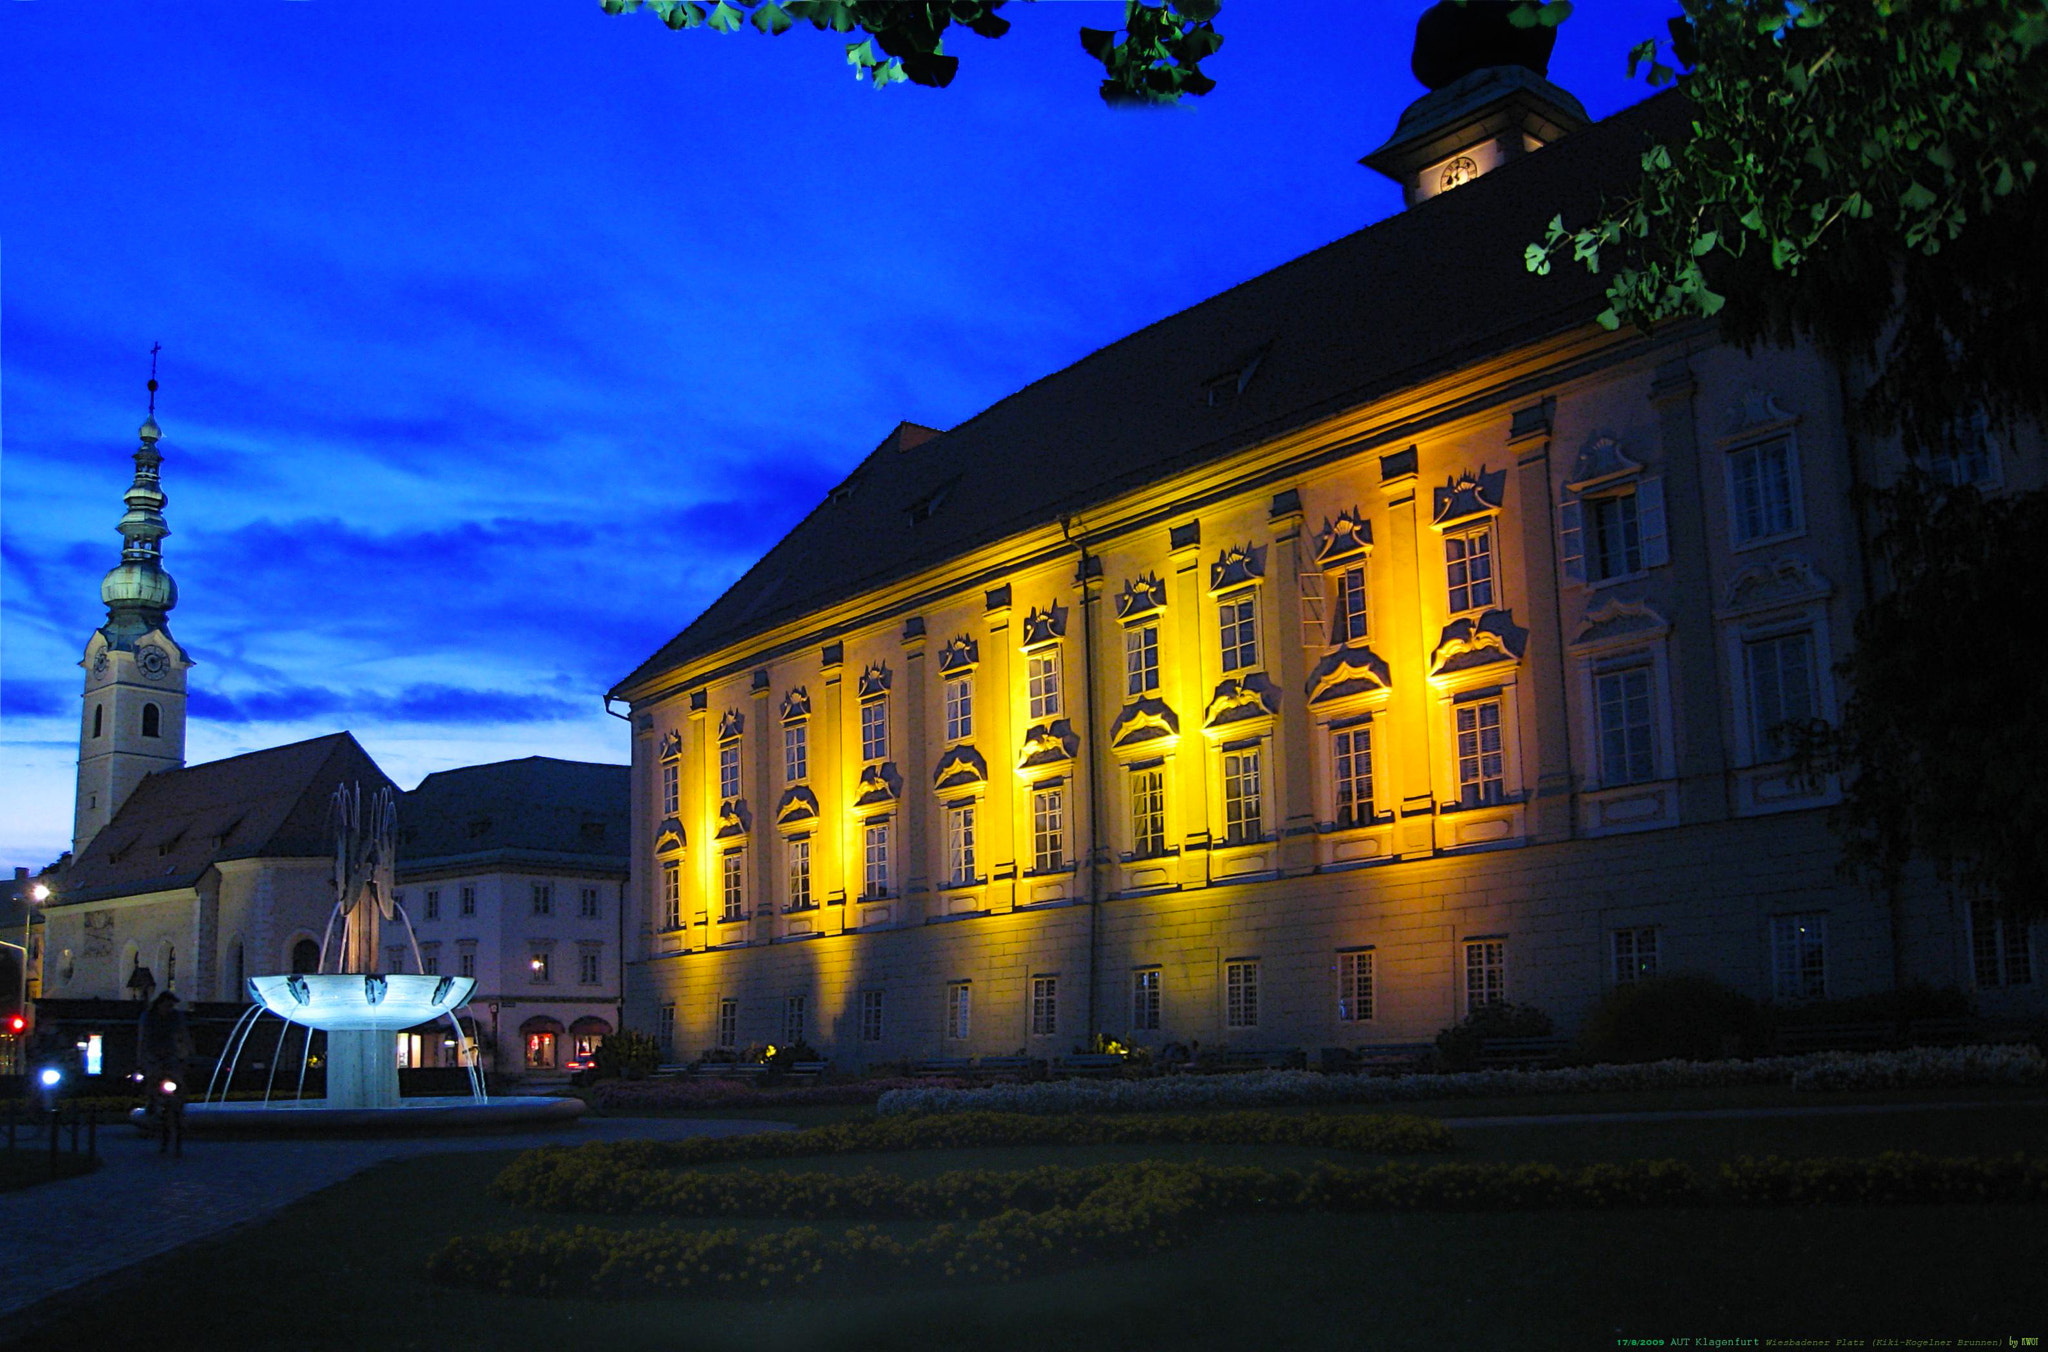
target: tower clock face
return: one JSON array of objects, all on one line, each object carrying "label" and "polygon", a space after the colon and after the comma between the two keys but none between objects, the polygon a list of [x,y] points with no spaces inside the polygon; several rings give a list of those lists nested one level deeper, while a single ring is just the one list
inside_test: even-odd
[{"label": "tower clock face", "polygon": [[104,676],[109,666],[109,659],[107,654],[103,649],[94,659],[91,670],[95,676]]},{"label": "tower clock face", "polygon": [[161,679],[169,668],[168,658],[160,647],[148,646],[140,650],[138,657],[138,664],[143,674],[152,679]]}]

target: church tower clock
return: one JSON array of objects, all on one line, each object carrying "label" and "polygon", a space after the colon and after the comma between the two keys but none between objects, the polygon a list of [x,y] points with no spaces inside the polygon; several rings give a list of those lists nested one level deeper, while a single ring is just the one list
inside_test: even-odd
[{"label": "church tower clock", "polygon": [[160,485],[160,430],[152,413],[157,382],[152,371],[150,413],[140,428],[133,482],[123,497],[127,509],[116,527],[123,539],[120,562],[105,575],[100,588],[108,619],[88,640],[82,662],[85,673],[72,850],[82,852],[147,774],[184,765],[187,673],[193,662],[168,631],[168,612],[177,604],[178,588],[162,564],[162,539],[170,533],[163,512],[167,499]]}]

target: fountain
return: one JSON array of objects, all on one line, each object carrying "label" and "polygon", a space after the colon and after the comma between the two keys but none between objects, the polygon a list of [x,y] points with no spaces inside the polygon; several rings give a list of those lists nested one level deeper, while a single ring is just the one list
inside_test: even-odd
[{"label": "fountain", "polygon": [[[489,1095],[468,1037],[456,1014],[475,990],[475,978],[377,971],[387,922],[402,924],[418,970],[424,967],[409,916],[396,901],[393,886],[396,828],[396,800],[390,787],[377,790],[365,811],[359,784],[336,788],[330,804],[335,833],[335,906],[328,919],[315,972],[250,977],[247,987],[254,1001],[232,1030],[202,1098],[185,1109],[187,1133],[267,1133],[285,1131],[489,1127],[573,1120],[585,1110],[580,1099]],[[443,1018],[449,1023],[471,1087],[467,1097],[405,1099],[400,1096],[395,1034]],[[279,1058],[292,1028],[317,1031],[326,1037],[325,1097],[273,1099]],[[240,1057],[266,1012],[282,1021],[262,1101],[230,1102],[225,1099]],[[297,1088],[302,1091],[310,1055],[301,1052]]]}]

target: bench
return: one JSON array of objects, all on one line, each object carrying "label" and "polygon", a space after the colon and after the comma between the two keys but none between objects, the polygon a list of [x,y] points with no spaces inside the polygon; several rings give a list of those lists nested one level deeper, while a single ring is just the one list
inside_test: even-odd
[{"label": "bench", "polygon": [[1521,1068],[1541,1068],[1557,1064],[1569,1044],[1568,1039],[1556,1036],[1513,1038],[1489,1038],[1482,1041],[1478,1060],[1481,1066],[1490,1069]]},{"label": "bench", "polygon": [[762,1063],[699,1062],[690,1068],[693,1076],[703,1078],[714,1078],[750,1081],[758,1078],[767,1072],[768,1067]]},{"label": "bench", "polygon": [[932,1058],[919,1061],[912,1066],[911,1073],[915,1076],[936,1076],[967,1077],[972,1074],[972,1064],[969,1058]]},{"label": "bench", "polygon": [[1797,1054],[1827,1050],[1878,1050],[1895,1045],[1899,1026],[1889,1021],[1855,1023],[1821,1023],[1780,1028],[1774,1038],[1774,1049],[1783,1054]]},{"label": "bench", "polygon": [[1126,1058],[1122,1054],[1104,1053],[1076,1054],[1058,1058],[1053,1063],[1054,1073],[1067,1076],[1108,1075],[1120,1074],[1126,1063]]},{"label": "bench", "polygon": [[1306,1069],[1306,1053],[1298,1048],[1267,1048],[1263,1049],[1225,1049],[1215,1061],[1206,1067],[1228,1071],[1243,1071],[1265,1069]]},{"label": "bench", "polygon": [[983,1076],[997,1076],[1012,1075],[1029,1077],[1044,1065],[1042,1061],[1026,1056],[985,1056],[980,1058],[975,1068],[976,1073]]},{"label": "bench", "polygon": [[793,1062],[780,1072],[788,1076],[807,1077],[817,1077],[826,1072],[829,1067],[829,1062],[822,1060]]},{"label": "bench", "polygon": [[1435,1053],[1434,1043],[1419,1042],[1415,1043],[1376,1044],[1359,1046],[1352,1053],[1355,1069],[1369,1075],[1386,1076],[1414,1073],[1425,1069],[1432,1064]]}]

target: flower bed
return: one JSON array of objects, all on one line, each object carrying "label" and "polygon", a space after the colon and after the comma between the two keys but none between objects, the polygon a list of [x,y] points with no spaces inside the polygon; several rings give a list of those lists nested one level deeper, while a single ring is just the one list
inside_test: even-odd
[{"label": "flower bed", "polygon": [[1095,1113],[1255,1107],[1288,1104],[1393,1103],[1443,1099],[1774,1084],[1812,1090],[1975,1085],[2034,1085],[2048,1081],[2048,1064],[2032,1046],[1926,1048],[1866,1053],[1827,1052],[1743,1061],[1669,1061],[1538,1070],[1501,1070],[1380,1077],[1327,1075],[1305,1071],[1266,1071],[1227,1076],[1176,1076],[1137,1080],[1066,1080],[941,1089],[920,1085],[884,1093],[876,1107],[884,1115],[994,1111],[1012,1113]]},{"label": "flower bed", "polygon": [[915,1087],[961,1088],[971,1083],[964,1079],[941,1077],[928,1079],[882,1078],[784,1088],[761,1088],[747,1083],[714,1079],[677,1078],[639,1081],[609,1080],[599,1082],[590,1093],[590,1103],[601,1111],[620,1112],[690,1110],[737,1107],[773,1107],[862,1105],[876,1102],[885,1092]]}]

